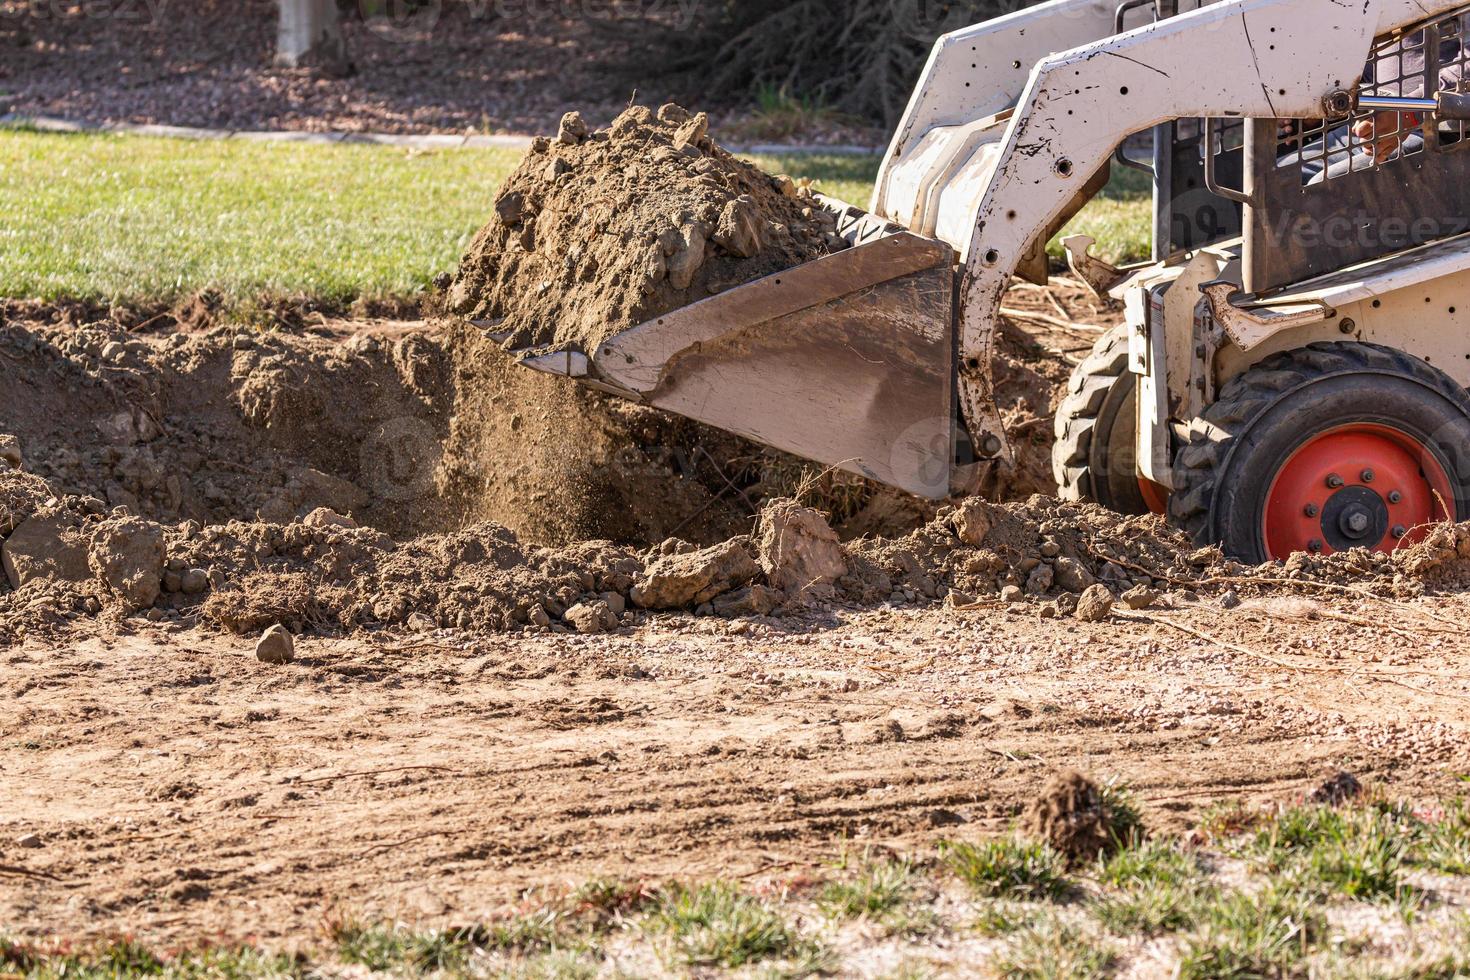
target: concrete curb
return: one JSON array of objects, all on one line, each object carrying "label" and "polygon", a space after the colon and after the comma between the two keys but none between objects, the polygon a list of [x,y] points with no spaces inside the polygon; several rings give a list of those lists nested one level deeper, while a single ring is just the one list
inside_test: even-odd
[{"label": "concrete curb", "polygon": [[[422,135],[344,132],[260,131],[228,130],[149,124],[96,123],[14,113],[0,114],[0,128],[28,128],[50,133],[101,133],[198,140],[235,140],[306,144],[353,144],[382,145],[422,149],[496,148],[523,149],[529,147],[532,138],[528,136],[492,134],[432,134]],[[845,156],[868,156],[882,153],[882,148],[851,145],[759,144],[740,145],[727,145],[732,152],[769,155],[817,153]]]}]

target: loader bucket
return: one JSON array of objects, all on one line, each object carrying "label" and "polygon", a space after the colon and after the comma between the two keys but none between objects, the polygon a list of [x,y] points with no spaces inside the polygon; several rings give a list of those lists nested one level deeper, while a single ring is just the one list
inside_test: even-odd
[{"label": "loader bucket", "polygon": [[885,223],[850,205],[824,198],[823,203],[840,214],[838,230],[852,247],[682,307],[616,335],[588,355],[560,352],[521,359],[526,367],[570,377],[657,408],[668,410],[788,452],[930,498],[949,494],[954,434],[954,274],[950,247]]}]

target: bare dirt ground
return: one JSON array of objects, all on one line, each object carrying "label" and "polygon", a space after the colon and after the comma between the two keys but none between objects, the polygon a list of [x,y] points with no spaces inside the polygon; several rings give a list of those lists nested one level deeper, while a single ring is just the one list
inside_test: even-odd
[{"label": "bare dirt ground", "polygon": [[[653,880],[723,875],[762,880],[800,877],[851,844],[913,849],[940,838],[974,839],[1002,831],[1050,771],[1066,765],[1132,786],[1152,827],[1179,830],[1212,801],[1295,802],[1337,766],[1408,799],[1446,794],[1466,768],[1467,638],[1440,620],[1463,621],[1468,603],[1454,596],[1401,609],[1382,603],[1266,600],[1227,613],[1200,602],[1094,625],[1038,619],[1033,608],[836,610],[816,618],[755,622],[663,618],[612,637],[401,634],[301,640],[296,664],[271,668],[254,661],[250,642],[183,628],[77,632],[61,643],[25,643],[6,652],[0,704],[5,798],[0,805],[0,917],[26,935],[289,941],[311,935],[332,907],[429,923],[493,913],[530,885],[565,885],[600,876]],[[1221,638],[1213,643],[1162,625],[1165,619]],[[35,832],[43,846],[24,850],[9,842]]]},{"label": "bare dirt ground", "polygon": [[[79,595],[0,590],[6,616],[25,625],[0,653],[0,917],[16,934],[299,942],[333,909],[426,922],[466,919],[505,907],[525,888],[605,877],[651,880],[724,876],[755,882],[797,879],[853,843],[919,850],[942,838],[978,839],[1005,829],[1051,771],[1068,766],[1133,787],[1151,827],[1184,830],[1211,802],[1292,803],[1340,767],[1398,797],[1433,799],[1453,792],[1470,765],[1468,600],[1453,576],[1426,584],[1372,563],[1322,583],[1312,567],[1239,570],[1223,584],[1175,584],[1156,568],[1157,603],[1092,623],[1064,616],[1045,594],[1003,602],[993,568],[986,589],[938,601],[897,581],[875,601],[838,597],[734,615],[639,612],[613,632],[590,635],[496,619],[512,632],[396,613],[358,630],[299,623],[295,663],[267,666],[254,658],[255,637],[218,631],[193,599],[168,587],[147,616],[95,610]],[[430,443],[452,428],[437,379],[451,371],[418,328],[336,324],[312,338],[132,335],[116,326],[13,321],[6,338],[7,421],[30,436],[26,463],[66,493],[95,492],[168,526],[275,515],[261,538],[239,523],[231,533],[259,548],[322,501],[303,497],[302,463],[323,467],[312,486],[349,495],[378,457],[364,450],[382,419],[419,418]],[[1015,436],[1035,433],[1030,449],[1044,458],[1048,426],[1033,425],[1092,335],[1067,324],[1114,315],[1062,290],[1060,304],[1024,289],[1007,300],[1039,318],[1009,327],[1003,391]],[[358,506],[399,538],[455,525],[456,517],[392,496]],[[332,395],[346,384],[376,392],[347,411]],[[1039,490],[1010,474],[993,482],[997,497]],[[1245,598],[1237,609],[1221,605],[1227,589]],[[72,409],[43,400],[70,391]]]}]

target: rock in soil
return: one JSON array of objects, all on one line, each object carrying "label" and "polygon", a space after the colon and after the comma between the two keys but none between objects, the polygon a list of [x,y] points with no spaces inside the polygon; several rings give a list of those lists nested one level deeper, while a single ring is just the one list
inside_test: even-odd
[{"label": "rock in soil", "polygon": [[11,588],[18,589],[30,582],[37,581],[84,582],[92,576],[88,564],[88,537],[80,521],[72,514],[55,511],[31,517],[15,528],[0,547],[0,560]]},{"label": "rock in soil", "polygon": [[762,508],[758,521],[757,549],[760,563],[771,586],[790,595],[830,593],[835,582],[848,572],[841,542],[820,511],[797,504],[794,500],[782,498],[771,502]]},{"label": "rock in soil", "polygon": [[45,481],[36,476],[0,467],[0,541],[7,537],[22,523],[43,506],[51,496],[51,492]]},{"label": "rock in soil", "polygon": [[6,465],[18,471],[23,468],[23,461],[19,439],[15,436],[7,433],[0,433],[0,464]]},{"label": "rock in soil", "polygon": [[563,618],[580,633],[593,634],[615,629],[619,624],[619,616],[614,614],[606,601],[599,599],[576,604],[567,610]]},{"label": "rock in soil", "polygon": [[1142,610],[1150,608],[1158,601],[1160,595],[1157,591],[1146,586],[1138,585],[1124,592],[1119,598],[1126,607],[1133,610]]},{"label": "rock in soil", "polygon": [[123,517],[104,520],[93,532],[87,559],[93,572],[129,612],[151,607],[160,595],[165,561],[165,542],[163,528],[155,523],[132,517]]},{"label": "rock in soil", "polygon": [[1108,806],[1099,787],[1078,772],[1068,770],[1053,776],[1024,810],[1020,828],[1029,836],[1047,843],[1074,863],[1089,861],[1110,850],[1126,835],[1137,833],[1136,828],[1122,825]]},{"label": "rock in soil", "polygon": [[1075,618],[1084,622],[1099,622],[1106,619],[1111,614],[1114,603],[1114,597],[1107,587],[1101,584],[1094,584],[1086,589],[1079,598],[1073,614]]},{"label": "rock in soil", "polygon": [[733,539],[722,544],[690,553],[663,555],[650,564],[631,591],[630,597],[637,606],[652,609],[673,609],[697,606],[747,583],[760,574],[760,567],[752,556],[744,539]]},{"label": "rock in soil", "polygon": [[729,154],[708,137],[706,117],[667,105],[656,114],[642,106],[631,106],[607,128],[589,134],[577,113],[565,116],[556,140],[538,139],[497,196],[495,214],[472,242],[446,295],[450,310],[471,318],[492,321],[495,333],[508,332],[507,347],[575,349],[590,353],[613,334],[729,288],[821,256],[845,244],[835,234],[835,219],[799,188],[788,196],[771,176]]},{"label": "rock in soil", "polygon": [[256,658],[262,662],[272,664],[286,664],[294,661],[294,640],[284,626],[278,624],[270,627],[262,634],[255,647]]}]

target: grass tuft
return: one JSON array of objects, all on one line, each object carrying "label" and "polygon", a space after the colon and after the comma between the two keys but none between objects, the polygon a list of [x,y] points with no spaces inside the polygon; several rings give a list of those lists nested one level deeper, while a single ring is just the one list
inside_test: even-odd
[{"label": "grass tuft", "polygon": [[302,962],[287,956],[267,953],[253,947],[203,947],[165,956],[131,939],[118,940],[83,949],[43,949],[0,937],[0,977],[23,977],[27,980],[117,980],[134,977],[156,977],[164,980],[292,980],[306,976],[308,971]]},{"label": "grass tuft", "polygon": [[1070,926],[1048,922],[1027,927],[1017,933],[1010,947],[997,958],[996,972],[1002,977],[1018,980],[1091,980],[1108,974],[1117,959],[1114,952]]},{"label": "grass tuft", "polygon": [[668,936],[680,960],[690,966],[736,968],[770,959],[814,959],[821,954],[813,944],[803,940],[785,916],[771,904],[740,891],[730,883],[716,882],[692,887],[674,886],[665,891],[647,923],[651,928]]},{"label": "grass tuft", "polygon": [[1047,844],[1002,838],[981,843],[955,842],[942,845],[941,856],[946,866],[975,892],[986,897],[998,897],[1054,900],[1064,897],[1072,886],[1064,875],[1065,859]]},{"label": "grass tuft", "polygon": [[1304,806],[1286,810],[1256,832],[1247,849],[1268,874],[1291,874],[1300,885],[1355,900],[1407,902],[1413,899],[1414,891],[1403,878],[1416,825],[1404,812],[1381,806],[1334,808],[1323,806]]},{"label": "grass tuft", "polygon": [[1188,928],[1194,923],[1198,906],[1205,892],[1204,879],[1197,860],[1174,842],[1151,840],[1117,852],[1097,863],[1097,880],[1117,892],[1102,895],[1092,903],[1092,913],[1104,927],[1117,934],[1140,933],[1151,935]]},{"label": "grass tuft", "polygon": [[1314,942],[1325,932],[1325,923],[1314,897],[1271,883],[1259,894],[1229,892],[1199,906],[1197,933],[1186,940],[1179,962],[1178,980],[1246,980],[1297,975]]},{"label": "grass tuft", "polygon": [[1414,863],[1445,874],[1458,875],[1470,875],[1470,804],[1462,797],[1446,805],[1442,811],[1423,820],[1418,837],[1411,848],[1410,857]]},{"label": "grass tuft", "polygon": [[851,878],[828,882],[821,890],[817,899],[818,906],[828,916],[835,919],[880,918],[897,909],[909,899],[914,890],[916,872],[910,861],[889,859],[863,862]]}]

